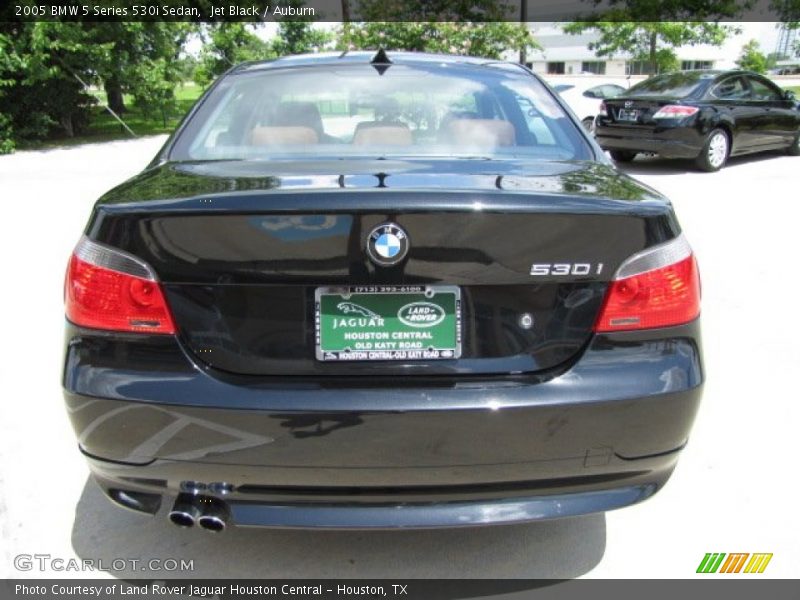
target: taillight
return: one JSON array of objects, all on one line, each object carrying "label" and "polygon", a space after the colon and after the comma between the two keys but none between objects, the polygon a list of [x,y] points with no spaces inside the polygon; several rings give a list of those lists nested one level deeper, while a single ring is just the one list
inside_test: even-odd
[{"label": "taillight", "polygon": [[607,117],[608,115],[608,110],[605,101],[601,101],[598,111],[599,116]]},{"label": "taillight", "polygon": [[659,245],[632,256],[621,265],[610,285],[594,329],[598,332],[610,332],[665,327],[687,323],[698,317],[700,312],[700,281],[696,261],[685,239],[682,235],[667,243]]},{"label": "taillight", "polygon": [[667,105],[660,108],[653,116],[654,119],[682,119],[694,115],[699,111],[699,107],[679,105]]},{"label": "taillight", "polygon": [[135,257],[121,251],[101,245],[83,237],[78,244],[70,260],[65,285],[65,308],[67,318],[73,323],[83,327],[107,330],[169,334],[175,333],[175,327],[161,288],[153,271],[146,263]]}]

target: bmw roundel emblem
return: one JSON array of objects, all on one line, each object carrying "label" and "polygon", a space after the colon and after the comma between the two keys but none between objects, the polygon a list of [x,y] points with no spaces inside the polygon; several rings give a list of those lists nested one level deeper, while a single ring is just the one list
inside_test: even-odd
[{"label": "bmw roundel emblem", "polygon": [[405,258],[409,248],[409,241],[408,236],[402,228],[393,223],[384,223],[375,227],[370,233],[367,240],[367,251],[369,256],[374,263],[383,266],[389,266],[397,264]]}]

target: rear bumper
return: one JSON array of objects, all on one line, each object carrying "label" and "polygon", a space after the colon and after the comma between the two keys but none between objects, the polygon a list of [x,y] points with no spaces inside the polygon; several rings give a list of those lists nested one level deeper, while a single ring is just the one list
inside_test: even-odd
[{"label": "rear bumper", "polygon": [[597,141],[603,150],[623,150],[655,153],[665,158],[681,158],[692,159],[697,157],[701,151],[705,140],[702,134],[696,129],[690,127],[670,128],[656,128],[613,126],[605,126],[598,120],[595,135]]},{"label": "rear bumper", "polygon": [[[611,510],[640,502],[655,494],[669,478],[679,456],[676,451],[663,456],[637,460],[635,473],[627,465],[620,469],[622,481],[599,483],[606,478],[585,477],[568,480],[551,479],[535,482],[500,483],[478,486],[435,485],[420,487],[378,488],[367,486],[357,489],[338,486],[314,487],[241,486],[228,493],[210,492],[208,486],[196,492],[200,498],[213,496],[225,502],[229,511],[228,524],[242,527],[349,529],[437,528],[505,524],[567,517]],[[175,464],[168,461],[157,461],[146,467],[132,468],[87,457],[95,479],[109,498],[123,507],[133,508],[119,498],[119,492],[151,499],[150,505],[138,507],[143,512],[157,512],[165,498],[170,501],[178,492],[169,485],[169,481],[184,481],[187,486],[198,482],[185,477],[199,476],[209,480],[220,477],[242,481],[248,481],[250,469],[225,469],[223,473],[206,464]],[[261,472],[257,476],[261,482],[266,476]]]},{"label": "rear bumper", "polygon": [[687,439],[699,403],[703,376],[697,323],[652,332],[595,337],[577,362],[540,377],[489,378],[482,380],[438,378],[385,381],[323,381],[232,378],[198,369],[172,338],[123,339],[69,327],[64,386],[69,415],[95,477],[107,493],[119,502],[119,491],[134,492],[150,500],[138,508],[155,513],[162,497],[168,500],[184,490],[220,497],[229,505],[232,523],[242,526],[321,527],[437,527],[512,522],[569,516],[618,508],[648,498],[666,482]]}]

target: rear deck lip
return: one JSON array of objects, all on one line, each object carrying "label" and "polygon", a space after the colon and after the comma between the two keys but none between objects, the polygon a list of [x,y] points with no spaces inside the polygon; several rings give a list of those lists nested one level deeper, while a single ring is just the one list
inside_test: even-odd
[{"label": "rear deck lip", "polygon": [[296,504],[288,505],[235,502],[230,503],[233,524],[239,527],[264,527],[294,529],[415,529],[468,527],[510,524],[578,516],[620,508],[643,501],[654,495],[661,486],[653,484],[619,487],[606,490],[478,502],[455,502],[420,504],[397,504],[377,506],[320,506]]},{"label": "rear deck lip", "polygon": [[626,150],[655,153],[667,158],[694,158],[700,153],[702,146],[682,140],[676,140],[660,139],[656,137],[640,138],[598,134],[597,139],[603,150]]},{"label": "rear deck lip", "polygon": [[[506,494],[503,490],[509,483],[488,484],[483,492],[452,492],[449,485],[433,489],[429,495],[385,494],[370,495],[365,487],[366,496],[356,495],[337,496],[306,494],[296,495],[244,494],[235,489],[231,493],[198,492],[205,496],[213,496],[225,503],[231,515],[230,524],[240,527],[260,527],[282,529],[338,529],[342,530],[451,528],[511,524],[571,517],[617,509],[644,501],[659,491],[672,475],[681,452],[681,447],[656,457],[646,457],[636,461],[643,470],[630,472],[627,476],[620,473],[618,482],[592,483],[592,475],[586,475],[586,481],[565,486],[551,485]],[[125,490],[160,498],[160,506],[168,506],[178,491],[162,480],[139,479],[139,469],[86,456],[95,480],[113,501],[112,491]],[[202,469],[202,463],[182,463],[178,461],[156,461],[155,466],[162,465],[171,476],[189,475],[191,467]]]}]

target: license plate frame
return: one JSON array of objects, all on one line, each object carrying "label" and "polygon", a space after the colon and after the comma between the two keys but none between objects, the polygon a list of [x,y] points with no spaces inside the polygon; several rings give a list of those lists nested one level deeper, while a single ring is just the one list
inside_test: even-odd
[{"label": "license plate frame", "polygon": [[462,351],[462,318],[461,290],[458,286],[438,285],[367,285],[363,286],[323,286],[315,289],[315,358],[321,362],[454,360],[460,358]]},{"label": "license plate frame", "polygon": [[637,109],[626,109],[622,108],[617,110],[617,120],[627,122],[634,122],[638,121],[640,111]]}]

